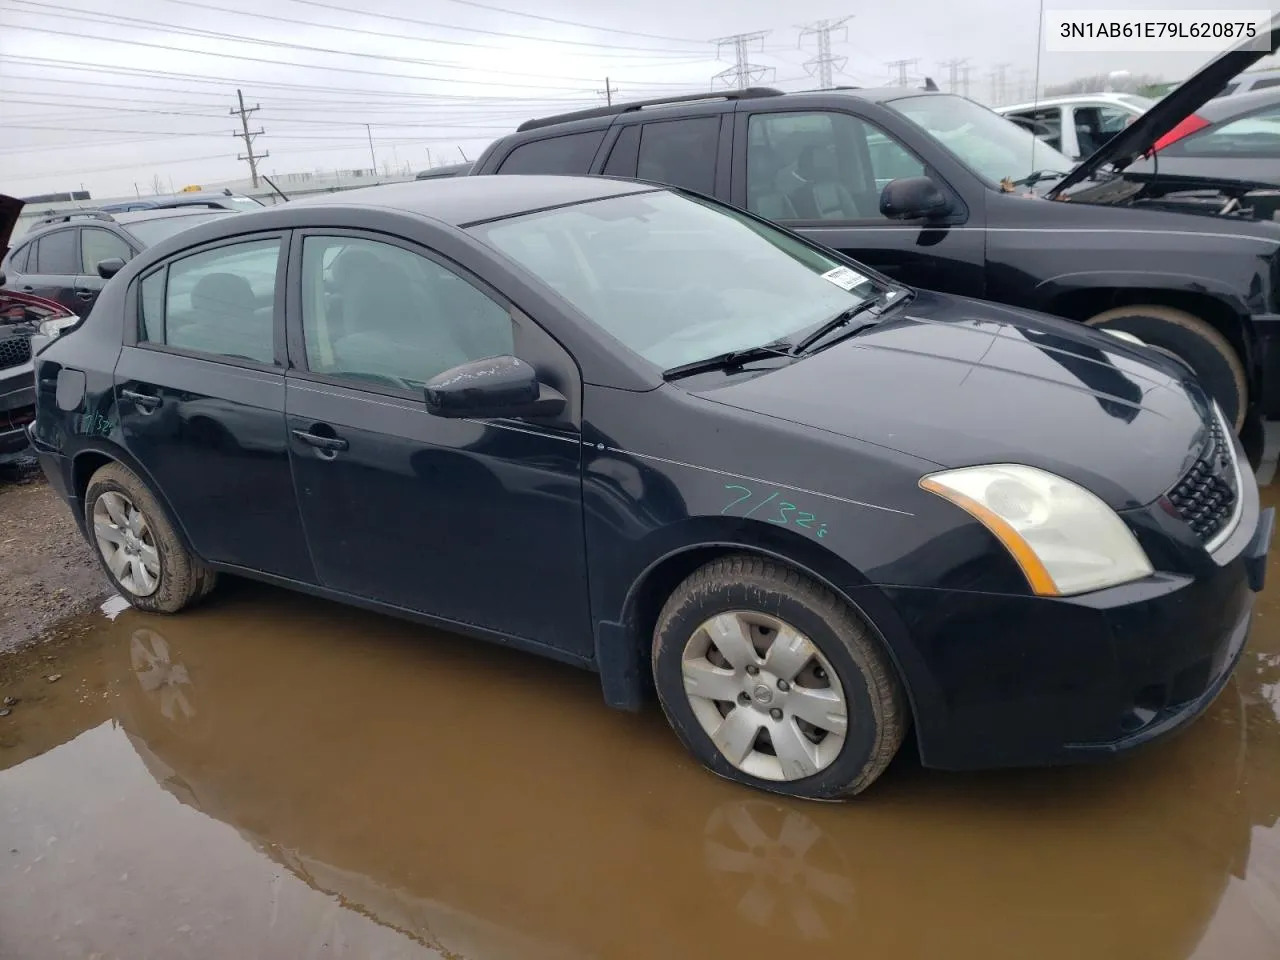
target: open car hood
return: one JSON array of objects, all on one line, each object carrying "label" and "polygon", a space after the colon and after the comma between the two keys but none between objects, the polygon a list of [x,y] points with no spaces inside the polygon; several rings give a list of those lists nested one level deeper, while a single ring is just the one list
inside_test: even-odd
[{"label": "open car hood", "polygon": [[1085,159],[1045,194],[1047,199],[1054,199],[1066,189],[1085,180],[1103,166],[1109,164],[1120,171],[1138,158],[1150,152],[1158,141],[1220,91],[1229,81],[1264,57],[1275,52],[1280,44],[1280,15],[1274,15],[1269,25],[1260,29],[1269,33],[1269,40],[1263,39],[1269,49],[1259,49],[1258,38],[1246,38],[1217,56],[1137,118],[1126,128]]},{"label": "open car hood", "polygon": [[20,199],[0,194],[0,260],[7,255],[9,248],[8,244],[25,203]]}]

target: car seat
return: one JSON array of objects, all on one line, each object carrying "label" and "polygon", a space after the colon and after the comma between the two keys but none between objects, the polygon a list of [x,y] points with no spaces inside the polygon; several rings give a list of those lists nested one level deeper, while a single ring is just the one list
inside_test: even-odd
[{"label": "car seat", "polygon": [[828,152],[823,149],[823,157],[819,156],[819,147],[810,145],[804,148],[797,159],[797,175],[807,183],[792,190],[788,196],[801,217],[805,219],[858,219],[861,215],[853,197],[845,186],[839,182],[838,175],[825,160]]}]

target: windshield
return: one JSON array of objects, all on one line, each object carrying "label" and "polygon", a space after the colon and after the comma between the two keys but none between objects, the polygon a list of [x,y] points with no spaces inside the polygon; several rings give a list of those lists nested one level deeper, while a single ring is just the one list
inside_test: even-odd
[{"label": "windshield", "polygon": [[879,293],[879,287],[860,273],[772,227],[683,195],[662,191],[613,197],[475,226],[469,231],[530,271],[626,347],[663,369],[792,337]]},{"label": "windshield", "polygon": [[163,240],[186,229],[220,216],[231,214],[230,210],[213,210],[206,212],[168,216],[159,218],[126,222],[122,224],[127,231],[148,247],[153,246]]},{"label": "windshield", "polygon": [[893,100],[886,104],[946,146],[973,170],[994,185],[1007,178],[1017,182],[1035,171],[1052,170],[1067,174],[1075,165],[1071,160],[1020,125],[988,109],[962,97],[944,94],[934,94]]}]

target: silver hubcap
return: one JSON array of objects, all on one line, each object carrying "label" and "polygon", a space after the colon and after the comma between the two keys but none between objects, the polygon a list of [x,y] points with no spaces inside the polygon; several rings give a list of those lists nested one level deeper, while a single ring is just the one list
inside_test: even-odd
[{"label": "silver hubcap", "polygon": [[754,611],[731,611],[712,617],[698,627],[683,648],[682,669],[685,690],[695,716],[724,758],[745,774],[767,780],[788,781],[813,776],[831,764],[841,752],[847,732],[847,709],[844,691],[829,662],[809,639],[781,619]]},{"label": "silver hubcap", "polygon": [[133,595],[141,597],[149,596],[158,589],[161,574],[158,554],[151,531],[144,517],[128,497],[118,491],[108,491],[100,496],[94,504],[93,515],[94,534],[97,546],[105,562],[122,586]]}]

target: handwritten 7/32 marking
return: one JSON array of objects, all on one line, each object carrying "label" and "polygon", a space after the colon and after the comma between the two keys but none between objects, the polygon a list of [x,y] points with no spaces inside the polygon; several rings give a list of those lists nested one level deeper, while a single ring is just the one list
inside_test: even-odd
[{"label": "handwritten 7/32 marking", "polygon": [[795,526],[809,531],[819,538],[824,538],[828,531],[826,522],[817,522],[814,514],[801,510],[794,504],[780,498],[782,495],[781,491],[773,490],[768,497],[756,500],[754,490],[739,484],[725,484],[725,490],[736,495],[721,510],[721,515],[727,515],[734,507],[744,507],[755,498],[754,504],[740,516],[750,517],[765,507],[771,507],[759,516],[773,524]]}]

